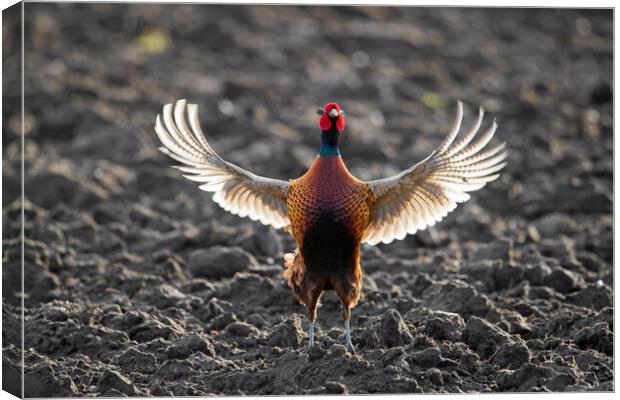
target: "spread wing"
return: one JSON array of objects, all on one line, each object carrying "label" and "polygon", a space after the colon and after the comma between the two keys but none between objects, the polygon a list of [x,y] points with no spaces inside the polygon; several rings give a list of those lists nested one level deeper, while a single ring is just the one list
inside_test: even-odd
[{"label": "spread wing", "polygon": [[366,229],[363,240],[373,245],[380,242],[389,243],[396,239],[402,239],[407,235],[434,225],[456,207],[458,203],[467,201],[470,197],[468,193],[482,188],[485,184],[499,178],[498,172],[506,165],[505,159],[507,155],[504,143],[489,149],[484,149],[495,133],[497,126],[495,120],[490,128],[475,140],[485,112],[480,108],[478,119],[470,130],[456,142],[462,119],[463,107],[459,100],[455,121],[448,135],[438,148],[424,160],[397,175],[383,179],[367,182],[376,197],[373,207],[370,221]]},{"label": "spread wing", "polygon": [[[259,176],[222,159],[207,142],[199,124],[196,104],[186,104],[186,100],[178,100],[175,105],[168,104],[163,107],[163,125],[160,115],[157,116],[155,130],[164,147],[160,147],[161,151],[184,165],[174,167],[184,172],[187,179],[202,183],[199,188],[206,191],[214,192],[213,200],[227,211],[242,217],[246,216],[253,220],[257,220],[266,225],[271,225],[276,228],[281,228],[290,224],[286,202],[289,186],[288,182]],[[189,127],[186,121],[186,109],[189,120]]]}]

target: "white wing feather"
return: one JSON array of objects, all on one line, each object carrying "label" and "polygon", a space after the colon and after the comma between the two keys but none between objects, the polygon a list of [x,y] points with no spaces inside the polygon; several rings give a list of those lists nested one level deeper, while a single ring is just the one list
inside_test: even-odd
[{"label": "white wing feather", "polygon": [[406,234],[412,234],[435,224],[456,208],[457,204],[466,201],[470,198],[468,192],[477,190],[499,177],[498,173],[506,164],[505,160],[507,155],[505,142],[488,150],[483,150],[491,140],[497,128],[496,120],[477,140],[473,141],[482,123],[484,112],[481,108],[478,117],[471,129],[459,140],[455,142],[462,122],[463,106],[459,100],[455,121],[447,136],[437,149],[424,160],[402,172],[391,177],[367,182],[376,197],[369,224],[366,229],[363,240],[372,245],[382,242],[389,243],[396,239],[403,239]]},{"label": "white wing feather", "polygon": [[[199,189],[214,192],[213,200],[227,211],[242,217],[246,216],[253,220],[257,220],[266,225],[271,225],[277,229],[290,225],[286,200],[289,188],[289,182],[258,176],[222,159],[213,149],[207,141],[199,125],[197,105],[192,104],[186,105],[186,100],[178,100],[175,105],[168,104],[163,107],[163,124],[159,114],[156,120],[155,131],[164,146],[159,149],[182,164],[175,167],[184,173],[184,178],[201,183]],[[186,121],[186,111],[189,118],[189,127]]]}]

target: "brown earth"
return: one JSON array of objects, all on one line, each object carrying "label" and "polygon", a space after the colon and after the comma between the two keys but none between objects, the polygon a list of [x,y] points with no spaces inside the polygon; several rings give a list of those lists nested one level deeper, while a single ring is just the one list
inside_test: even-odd
[{"label": "brown earth", "polygon": [[[391,8],[80,4],[27,4],[26,8],[25,171],[25,371],[27,396],[377,393],[613,390],[612,151],[612,11],[606,10]],[[259,174],[284,179],[302,174],[320,145],[315,107],[337,100],[348,113],[341,151],[352,173],[364,179],[384,176],[405,168],[429,154],[447,132],[458,97],[466,102],[466,127],[481,104],[501,123],[496,139],[509,142],[509,165],[500,177],[430,231],[391,244],[363,248],[364,294],[351,319],[357,355],[345,353],[339,301],[331,294],[325,295],[317,323],[319,348],[306,352],[307,322],[281,276],[283,252],[295,247],[288,235],[227,214],[171,167],[171,160],[159,152],[152,128],[162,105],[182,97],[199,104],[203,125],[214,147],[225,158]],[[19,59],[11,56],[20,43],[5,21],[5,105],[3,119],[3,371],[5,387],[17,391],[20,359],[20,213]]]}]

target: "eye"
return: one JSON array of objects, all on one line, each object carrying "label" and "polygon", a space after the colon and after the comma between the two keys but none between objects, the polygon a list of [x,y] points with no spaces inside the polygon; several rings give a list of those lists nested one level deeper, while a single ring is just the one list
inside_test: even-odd
[{"label": "eye", "polygon": [[344,114],[346,113],[342,110],[340,110],[339,114],[342,116],[346,115]]}]

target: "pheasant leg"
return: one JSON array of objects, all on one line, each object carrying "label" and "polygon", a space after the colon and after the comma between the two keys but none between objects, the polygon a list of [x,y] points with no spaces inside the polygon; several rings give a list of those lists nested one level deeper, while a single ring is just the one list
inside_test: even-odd
[{"label": "pheasant leg", "polygon": [[307,305],[309,325],[309,329],[308,334],[309,336],[308,349],[314,347],[315,343],[315,334],[314,330],[315,326],[315,322],[317,314],[317,309],[322,290],[322,286],[316,286],[312,290],[308,292],[308,297]]},{"label": "pheasant leg", "polygon": [[350,325],[350,321],[345,319],[344,323],[345,329],[345,334],[346,346],[348,351],[354,354],[355,352],[354,346],[353,346],[351,338]]},{"label": "pheasant leg", "polygon": [[309,339],[308,348],[310,348],[314,347],[314,327],[315,321],[311,320],[310,319],[309,326]]},{"label": "pheasant leg", "polygon": [[[350,323],[351,311],[352,304],[355,304],[357,301],[360,286],[349,285],[345,285],[338,287],[337,285],[336,290],[339,298],[340,298],[343,308],[343,318],[345,330],[345,342],[347,350],[351,353],[355,355],[355,349],[352,342],[351,337]],[[352,286],[356,288],[351,291]]]}]

